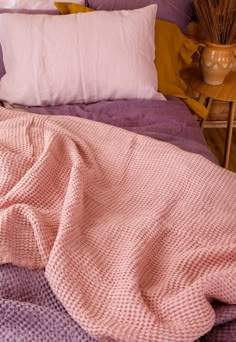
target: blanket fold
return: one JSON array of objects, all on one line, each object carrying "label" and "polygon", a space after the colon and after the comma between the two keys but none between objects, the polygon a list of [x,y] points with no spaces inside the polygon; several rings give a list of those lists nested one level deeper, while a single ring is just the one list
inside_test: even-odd
[{"label": "blanket fold", "polygon": [[53,116],[40,116],[33,114],[0,109],[0,264],[8,263],[29,268],[44,268],[47,279],[54,293],[69,313],[86,331],[99,340],[132,341],[168,341],[178,342],[193,341],[208,332],[215,323],[215,314],[211,303],[215,300],[230,304],[236,304],[236,178],[235,174],[223,169],[199,155],[186,152],[175,146],[104,124],[74,117]]}]

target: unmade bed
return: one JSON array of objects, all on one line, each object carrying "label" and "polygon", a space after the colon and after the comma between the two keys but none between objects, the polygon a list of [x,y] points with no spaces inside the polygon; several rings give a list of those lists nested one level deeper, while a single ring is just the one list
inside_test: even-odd
[{"label": "unmade bed", "polygon": [[[210,340],[234,334],[235,305],[228,305],[234,302],[234,237],[235,216],[232,189],[235,185],[235,175],[195,152],[190,152],[171,144],[99,122],[71,116],[33,114],[21,111],[1,109],[1,163],[2,173],[1,258],[1,337],[3,341],[82,341],[101,340],[156,341],[166,339],[170,341],[190,341],[206,332],[213,325],[215,312],[217,327],[204,338]],[[159,322],[151,322],[157,313],[163,317]],[[171,316],[173,323],[165,327],[165,315],[168,322]],[[205,146],[198,135],[198,143],[204,151]],[[140,126],[142,121],[137,121],[135,125]]]},{"label": "unmade bed", "polygon": [[[0,77],[5,74],[0,83],[0,158],[0,340],[4,342],[77,342],[88,341],[161,342],[199,342],[236,341],[236,256],[235,252],[236,206],[236,174],[220,167],[206,143],[200,128],[193,114],[193,109],[203,110],[184,95],[181,81],[177,79],[172,92],[163,94],[160,90],[163,84],[159,79],[159,89],[154,85],[157,81],[153,61],[153,25],[156,15],[156,8],[152,6],[137,11],[127,7],[127,2],[90,1],[90,8],[64,3],[60,8],[85,13],[52,18],[48,18],[55,13],[52,1],[35,1],[36,11],[53,11],[41,17],[31,13],[31,7],[21,0],[25,15],[0,14],[0,41],[3,51],[4,73],[0,63]],[[83,66],[81,77],[73,79],[77,55],[82,54],[76,43],[72,50],[61,50],[62,58],[50,51],[50,39],[57,37],[54,27],[60,30],[61,38],[65,29],[75,24],[75,19],[83,24],[84,18],[114,24],[124,19],[120,51],[124,43],[128,51],[127,32],[134,35],[132,39],[137,43],[137,52],[133,43],[130,62],[122,64],[127,73],[112,78],[115,68],[104,67],[89,74],[89,67],[94,68],[87,39],[85,45],[87,55],[78,64]],[[195,44],[184,38],[185,44],[180,50],[185,59],[195,48]],[[170,7],[168,13],[157,0],[162,19],[175,21]],[[54,78],[53,65],[70,55],[72,67],[68,63],[57,65],[56,74],[60,74],[60,78]],[[15,38],[23,29],[24,35],[25,50],[18,49]],[[141,29],[138,33],[125,23],[129,16],[135,22],[139,20]],[[137,72],[136,59],[145,70],[144,74]],[[100,14],[85,14],[92,8],[102,10]],[[163,30],[171,31],[172,24],[163,22]],[[13,11],[21,11],[20,2],[14,2]],[[149,54],[145,51],[143,38],[148,38]],[[143,5],[134,8],[148,6],[157,1],[146,1]],[[118,10],[113,18],[107,10]],[[79,93],[85,101],[75,102]],[[113,36],[110,45],[115,49]],[[101,25],[96,28],[97,37]],[[188,9],[190,1],[185,1]]]}]

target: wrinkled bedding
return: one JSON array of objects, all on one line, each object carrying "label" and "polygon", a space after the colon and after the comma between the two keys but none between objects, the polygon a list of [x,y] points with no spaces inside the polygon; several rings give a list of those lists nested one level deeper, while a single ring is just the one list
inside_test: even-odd
[{"label": "wrinkled bedding", "polygon": [[0,339],[1,342],[89,342],[95,342],[96,340],[89,336],[68,314],[62,305],[54,295],[45,277],[43,270],[31,270],[10,265],[2,265],[0,268]]},{"label": "wrinkled bedding", "polygon": [[[18,320],[21,301],[26,306],[25,314],[31,316],[30,306],[35,305],[40,315],[40,306],[50,307],[52,322],[67,322],[76,339],[68,337],[68,341],[89,340],[88,336],[74,321],[99,340],[139,341],[192,341],[207,333],[215,323],[231,324],[235,318],[236,284],[235,230],[236,226],[236,175],[221,168],[198,154],[186,152],[173,145],[92,121],[59,116],[42,116],[0,109],[1,170],[0,207],[0,261],[3,265],[0,271],[1,311],[0,320],[8,334],[14,334],[13,324],[26,327],[27,321]],[[4,279],[6,274],[24,284],[24,274],[29,286],[12,287]],[[215,300],[226,303],[216,319],[213,304]],[[40,284],[38,291],[31,286],[31,278]],[[19,267],[42,269],[42,271],[27,271]],[[225,328],[228,337],[233,328]],[[53,324],[48,334],[55,332]],[[65,315],[64,307],[71,317]]]},{"label": "wrinkled bedding", "polygon": [[[14,266],[9,264],[0,266],[0,321],[1,325],[0,334],[0,341],[5,342],[96,342],[96,340],[88,335],[69,315],[53,293],[45,277],[44,270],[31,270],[24,268]],[[210,332],[194,342],[236,342],[236,305],[228,305],[216,302],[213,305],[216,315],[215,326]]]},{"label": "wrinkled bedding", "polygon": [[168,97],[168,101],[133,100],[127,101],[107,101],[90,104],[78,104],[53,107],[31,107],[26,110],[40,114],[60,115],[62,113],[66,116],[75,116],[109,124],[114,126],[121,127],[133,132],[171,143],[187,151],[201,154],[210,160],[217,162],[206,143],[198,124],[193,117],[186,105],[179,99],[172,97]]}]

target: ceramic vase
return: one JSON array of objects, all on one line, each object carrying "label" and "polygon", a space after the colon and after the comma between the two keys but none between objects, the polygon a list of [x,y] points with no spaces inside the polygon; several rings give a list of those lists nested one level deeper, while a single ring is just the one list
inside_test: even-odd
[{"label": "ceramic vase", "polygon": [[235,45],[229,45],[217,44],[206,42],[201,55],[201,60],[200,60],[203,77],[204,82],[210,85],[219,85],[223,83],[226,76],[232,70],[234,59],[234,53]]}]

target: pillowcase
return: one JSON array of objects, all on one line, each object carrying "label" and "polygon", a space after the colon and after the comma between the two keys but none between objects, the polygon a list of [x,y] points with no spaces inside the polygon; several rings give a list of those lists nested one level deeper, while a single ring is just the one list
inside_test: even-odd
[{"label": "pillowcase", "polygon": [[[19,9],[38,10],[43,10],[54,9],[54,1],[52,0],[0,0],[0,9]],[[74,2],[76,2],[83,5],[85,4],[85,0],[77,0]],[[70,0],[66,0],[63,2],[70,2]]]},{"label": "pillowcase", "polygon": [[157,75],[154,63],[155,50],[154,39],[154,28],[157,6],[153,5],[133,11],[120,11],[108,12],[102,11],[64,16],[5,14],[0,14],[0,42],[2,46],[6,73],[2,78],[0,84],[0,100],[14,104],[32,106],[56,105],[80,102],[94,102],[103,100],[126,99],[138,98],[143,99],[165,99],[163,95],[157,92]]},{"label": "pillowcase", "polygon": [[[180,72],[184,67],[192,62],[192,56],[198,47],[198,44],[185,36],[181,31],[177,25],[167,21],[161,20],[156,20],[155,27],[155,65],[157,70],[159,91],[165,95],[173,96],[181,98],[188,106],[192,111],[202,118],[207,117],[207,109],[197,101],[191,98],[186,95],[187,87],[185,83],[180,76]],[[55,4],[61,14],[66,14],[91,11],[95,10],[73,3],[56,2]]]},{"label": "pillowcase", "polygon": [[153,4],[158,4],[158,10],[157,15],[158,19],[163,19],[175,23],[180,27],[183,32],[186,32],[187,25],[192,15],[192,0],[88,0],[89,7],[99,10],[118,10],[127,9],[125,10],[135,9],[147,6]]},{"label": "pillowcase", "polygon": [[[39,9],[35,10],[25,9],[18,9],[0,8],[0,14],[5,13],[15,13],[34,14],[44,14],[55,15],[60,13],[55,8],[53,9],[45,10]],[[5,70],[2,52],[1,43],[0,46],[0,80],[5,73]],[[10,3],[12,5],[14,4],[8,0],[7,2],[9,7],[10,7]],[[0,0],[1,3],[5,3],[7,1],[2,1]],[[19,6],[19,2],[18,0],[18,4]],[[30,3],[29,0],[28,2]],[[77,3],[76,5],[78,5]],[[15,1],[14,2],[15,4]]]},{"label": "pillowcase", "polygon": [[2,77],[5,73],[5,69],[3,60],[2,49],[0,44],[0,82]]}]

